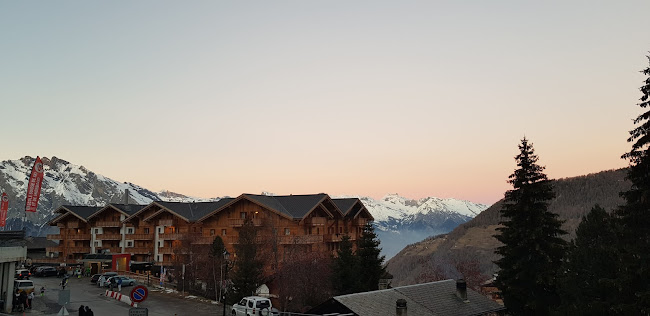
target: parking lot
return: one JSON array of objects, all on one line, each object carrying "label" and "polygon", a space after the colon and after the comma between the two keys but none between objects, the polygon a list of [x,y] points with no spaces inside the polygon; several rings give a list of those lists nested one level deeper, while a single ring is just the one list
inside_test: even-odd
[{"label": "parking lot", "polygon": [[[222,306],[209,301],[191,297],[187,297],[169,290],[165,290],[154,287],[149,287],[149,294],[147,299],[138,306],[148,308],[150,316],[164,315],[168,316],[193,315],[221,315]],[[70,278],[66,287],[70,292],[70,303],[66,307],[70,315],[78,315],[79,305],[90,306],[95,315],[101,316],[118,315],[128,315],[130,306],[124,303],[105,296],[106,289],[90,283],[90,277],[84,277],[80,279]],[[50,277],[32,277],[35,286],[36,296],[33,302],[33,309],[25,311],[25,315],[57,315],[61,308],[57,301],[61,290],[60,283],[61,279],[55,276]],[[123,286],[121,293],[128,296],[133,286]],[[45,294],[40,296],[40,287],[45,287]],[[22,315],[22,312],[13,312],[14,315]]]}]

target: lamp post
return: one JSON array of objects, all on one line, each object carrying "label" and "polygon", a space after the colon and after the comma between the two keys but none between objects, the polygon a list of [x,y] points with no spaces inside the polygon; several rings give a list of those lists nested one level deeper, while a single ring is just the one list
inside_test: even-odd
[{"label": "lamp post", "polygon": [[[222,266],[223,268],[223,263],[225,263],[225,267],[224,280],[227,280],[229,265],[228,261],[230,255],[228,251],[224,250],[223,256],[224,262],[222,262]],[[225,285],[223,285],[227,283],[222,281],[222,285],[223,289],[222,295],[223,303],[222,301],[223,307],[223,316],[226,316],[226,299],[227,289]]]}]

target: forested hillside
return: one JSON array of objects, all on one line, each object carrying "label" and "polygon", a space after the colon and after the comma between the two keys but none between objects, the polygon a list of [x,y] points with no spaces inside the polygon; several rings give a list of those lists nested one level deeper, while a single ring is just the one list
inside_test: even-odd
[{"label": "forested hillside", "polygon": [[[436,276],[451,277],[461,276],[458,270],[469,269],[473,273],[480,273],[485,276],[491,276],[496,268],[493,262],[496,258],[493,250],[500,245],[493,236],[500,220],[499,212],[502,202],[497,202],[470,221],[460,225],[449,234],[432,237],[406,247],[388,262],[388,270],[394,277],[393,286],[418,283]],[[556,196],[549,205],[549,210],[559,214],[564,223],[563,227],[568,233],[567,238],[572,239],[575,234],[575,230],[584,215],[597,203],[609,212],[625,202],[618,194],[629,189],[630,185],[625,179],[627,169],[617,169],[581,176],[554,180],[553,185]]]}]

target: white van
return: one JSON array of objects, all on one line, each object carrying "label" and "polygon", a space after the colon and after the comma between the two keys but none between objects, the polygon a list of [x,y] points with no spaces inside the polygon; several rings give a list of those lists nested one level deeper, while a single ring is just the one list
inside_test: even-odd
[{"label": "white van", "polygon": [[34,291],[34,285],[33,281],[29,280],[15,280],[14,283],[14,291],[19,290],[22,292],[26,292],[26,294],[28,294]]}]

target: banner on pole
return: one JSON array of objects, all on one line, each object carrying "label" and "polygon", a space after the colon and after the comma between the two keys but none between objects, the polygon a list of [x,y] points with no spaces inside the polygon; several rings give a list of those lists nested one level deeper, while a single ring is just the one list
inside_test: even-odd
[{"label": "banner on pole", "polygon": [[4,227],[6,225],[6,221],[8,209],[8,198],[7,194],[3,192],[1,197],[0,208],[0,227]]},{"label": "banner on pole", "polygon": [[41,157],[37,157],[31,172],[29,180],[26,198],[25,212],[36,212],[42,184],[44,173],[43,164],[40,158]]}]

